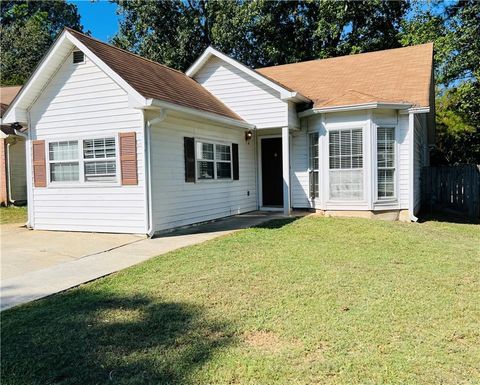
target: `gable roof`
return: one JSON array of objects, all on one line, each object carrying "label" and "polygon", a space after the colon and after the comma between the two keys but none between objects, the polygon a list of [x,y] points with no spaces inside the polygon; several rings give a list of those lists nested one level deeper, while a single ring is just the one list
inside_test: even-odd
[{"label": "gable roof", "polygon": [[347,56],[261,68],[256,71],[301,93],[313,101],[313,108],[328,108],[369,103],[408,103],[416,107],[429,107],[432,78],[433,58],[433,43]]},{"label": "gable roof", "polygon": [[101,60],[122,78],[141,95],[148,99],[156,99],[224,116],[233,119],[243,121],[239,116],[203,87],[182,72],[105,43],[69,28],[64,28],[82,43]]},{"label": "gable roof", "polygon": [[305,96],[293,89],[255,70],[219,51],[211,46],[209,46],[195,62],[185,72],[188,76],[193,78],[196,74],[212,56],[216,57],[238,69],[244,73],[257,80],[274,90],[280,93],[281,100],[294,100],[304,102],[311,102]]}]

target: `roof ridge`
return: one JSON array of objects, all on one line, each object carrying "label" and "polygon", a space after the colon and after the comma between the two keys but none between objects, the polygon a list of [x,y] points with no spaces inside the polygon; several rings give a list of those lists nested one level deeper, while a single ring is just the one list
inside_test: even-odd
[{"label": "roof ridge", "polygon": [[164,64],[155,61],[144,57],[140,55],[121,48],[115,46],[111,44],[105,42],[96,38],[92,37],[68,27],[64,27],[64,29],[70,32],[73,32],[89,39],[97,42],[120,51],[136,57],[143,60],[163,67],[169,70],[182,74],[186,76],[185,73],[179,70],[170,67]]},{"label": "roof ridge", "polygon": [[434,43],[429,41],[428,43],[418,44],[408,46],[393,48],[374,51],[364,52],[353,54],[344,55],[332,57],[324,58],[320,58],[303,61],[282,64],[263,67],[258,68],[255,70],[260,71],[264,69],[277,68],[279,67],[290,66],[298,64],[309,63],[323,61],[332,60],[349,57],[356,57],[362,55],[366,55],[379,53],[389,51],[394,51],[404,49],[409,49],[419,47],[421,46],[432,45],[433,47]]}]

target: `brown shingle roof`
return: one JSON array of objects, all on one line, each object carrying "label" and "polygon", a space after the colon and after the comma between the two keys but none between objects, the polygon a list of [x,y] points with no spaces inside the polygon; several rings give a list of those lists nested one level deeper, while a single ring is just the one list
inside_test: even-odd
[{"label": "brown shingle roof", "polygon": [[139,93],[146,98],[152,98],[177,104],[183,106],[217,114],[237,120],[243,121],[239,116],[194,80],[181,72],[121,49],[92,38],[74,30],[66,28],[71,34],[81,42]]},{"label": "brown shingle roof", "polygon": [[430,85],[432,77],[433,55],[433,43],[421,45],[354,55],[269,67],[257,69],[259,73],[299,92],[313,101],[316,108],[341,106],[374,102],[400,103],[407,102],[419,107],[428,107],[430,100]]},{"label": "brown shingle roof", "polygon": [[8,87],[0,87],[0,117],[2,117],[4,113],[7,109],[9,105],[13,100],[20,90],[22,86],[12,86]]}]

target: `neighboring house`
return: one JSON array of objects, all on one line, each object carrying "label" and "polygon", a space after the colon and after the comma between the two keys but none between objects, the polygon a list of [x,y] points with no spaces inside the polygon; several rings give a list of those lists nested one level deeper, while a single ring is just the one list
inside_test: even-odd
[{"label": "neighboring house", "polygon": [[11,87],[0,87],[0,184],[0,205],[17,204],[22,204],[26,202],[27,198],[25,151],[25,138],[21,132],[17,131],[9,125],[3,124],[2,119],[4,113],[21,88],[21,86],[15,86]]},{"label": "neighboring house", "polygon": [[294,208],[322,210],[326,213],[373,216],[379,214],[395,219],[414,220],[420,201],[420,168],[428,162],[428,146],[434,135],[432,44],[252,70],[210,47],[185,74],[109,45],[66,28],[7,111],[3,121],[28,127],[27,153],[29,205],[29,226],[36,229],[141,233],[151,234],[163,230],[259,209],[282,210],[287,214]]}]

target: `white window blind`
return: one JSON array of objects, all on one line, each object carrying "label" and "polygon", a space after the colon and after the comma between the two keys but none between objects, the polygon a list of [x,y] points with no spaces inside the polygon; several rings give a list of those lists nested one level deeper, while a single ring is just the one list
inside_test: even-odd
[{"label": "white window blind", "polygon": [[58,142],[49,142],[49,155],[50,177],[50,182],[66,182],[79,181],[78,141],[60,141]]},{"label": "white window blind", "polygon": [[378,199],[384,199],[393,198],[395,195],[395,129],[392,127],[378,127],[377,132],[377,185]]},{"label": "white window blind", "polygon": [[319,197],[319,144],[319,133],[310,133],[309,136],[309,186],[310,198],[314,199]]},{"label": "white window blind", "polygon": [[332,130],[329,134],[329,182],[330,198],[337,200],[363,200],[363,140],[362,129],[344,129],[340,130]]},{"label": "white window blind", "polygon": [[197,161],[197,171],[198,179],[232,179],[232,166],[231,147],[230,145],[210,143],[197,141],[197,147],[196,151]]},{"label": "white window blind", "polygon": [[111,182],[116,181],[116,152],[115,137],[108,137],[110,138],[90,139],[83,140],[83,149],[84,167],[85,181]]}]

